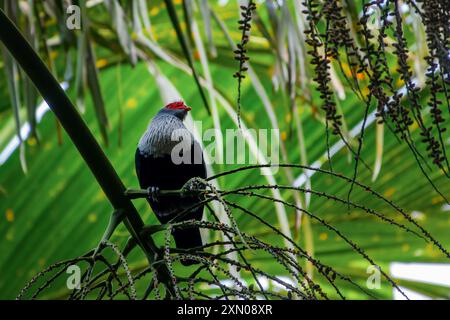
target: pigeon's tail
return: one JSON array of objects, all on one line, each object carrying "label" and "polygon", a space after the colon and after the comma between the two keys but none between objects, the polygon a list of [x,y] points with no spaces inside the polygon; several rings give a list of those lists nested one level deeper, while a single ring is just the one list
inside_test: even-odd
[{"label": "pigeon's tail", "polygon": [[[178,229],[173,230],[173,235],[177,248],[182,249],[189,249],[202,246],[202,241],[199,228],[197,227],[188,228]],[[188,266],[199,263],[198,261],[189,259],[190,260],[181,260],[181,262],[184,266]],[[203,249],[197,249],[201,251]]]}]

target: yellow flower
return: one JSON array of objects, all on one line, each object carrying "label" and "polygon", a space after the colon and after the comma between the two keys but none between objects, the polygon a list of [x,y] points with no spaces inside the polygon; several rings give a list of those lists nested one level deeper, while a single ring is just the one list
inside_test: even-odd
[{"label": "yellow flower", "polygon": [[135,98],[131,98],[127,100],[126,107],[130,109],[134,109],[136,108],[138,103],[136,99]]},{"label": "yellow flower", "polygon": [[6,215],[6,220],[9,222],[13,222],[15,217],[14,213],[12,209],[7,209],[6,212],[5,217]]},{"label": "yellow flower", "polygon": [[100,69],[108,65],[108,61],[105,59],[100,59],[96,61],[96,66],[99,70]]},{"label": "yellow flower", "polygon": [[432,204],[435,205],[440,203],[443,202],[443,198],[440,196],[436,196],[432,198],[431,201]]},{"label": "yellow flower", "polygon": [[388,189],[384,192],[384,196],[387,198],[393,197],[392,196],[396,191],[396,189],[394,188],[390,188]]},{"label": "yellow flower", "polygon": [[403,80],[399,78],[398,80],[397,78],[396,85],[397,87],[401,87],[405,85],[405,84],[404,80]]},{"label": "yellow flower", "polygon": [[57,58],[58,56],[58,52],[56,51],[52,51],[51,50],[50,55],[51,60],[53,60]]},{"label": "yellow flower", "polygon": [[103,191],[101,190],[99,190],[95,196],[94,199],[95,202],[99,202],[103,201],[106,197]]},{"label": "yellow flower", "polygon": [[160,9],[158,7],[154,7],[154,8],[150,10],[150,15],[153,16],[157,15],[159,13]]},{"label": "yellow flower", "polygon": [[328,234],[324,232],[320,234],[319,237],[320,240],[324,241],[328,239]]},{"label": "yellow flower", "polygon": [[200,58],[200,54],[198,50],[195,50],[193,55],[195,60],[199,60]]},{"label": "yellow flower", "polygon": [[348,77],[352,77],[352,72],[348,64],[346,63],[342,63],[342,67],[344,74]]},{"label": "yellow flower", "polygon": [[36,138],[32,137],[30,137],[27,141],[28,145],[30,146],[34,146],[38,143],[37,142]]},{"label": "yellow flower", "polygon": [[371,90],[367,87],[364,87],[361,91],[364,96],[367,97],[369,95],[370,91]]},{"label": "yellow flower", "polygon": [[287,123],[291,122],[292,118],[291,112],[290,114],[289,112],[286,116],[286,121]]},{"label": "yellow flower", "polygon": [[88,215],[88,221],[91,223],[93,223],[97,221],[97,215],[94,213],[92,213]]}]

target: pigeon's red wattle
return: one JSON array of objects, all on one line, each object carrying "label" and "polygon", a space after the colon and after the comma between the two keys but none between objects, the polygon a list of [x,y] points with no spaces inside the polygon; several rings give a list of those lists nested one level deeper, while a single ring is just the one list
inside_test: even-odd
[{"label": "pigeon's red wattle", "polygon": [[173,102],[167,105],[166,106],[167,109],[173,109],[171,110],[180,109],[191,110],[191,108],[185,105],[184,102],[180,101],[176,102]]}]

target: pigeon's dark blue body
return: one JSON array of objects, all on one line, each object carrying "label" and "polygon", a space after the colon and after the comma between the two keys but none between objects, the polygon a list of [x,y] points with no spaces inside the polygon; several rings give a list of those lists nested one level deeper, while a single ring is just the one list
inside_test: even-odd
[{"label": "pigeon's dark blue body", "polygon": [[[207,175],[204,160],[198,143],[194,141],[191,146],[191,150],[186,150],[190,155],[185,155],[184,159],[191,159],[185,163],[175,164],[167,150],[167,143],[162,141],[173,131],[170,126],[178,127],[181,125],[185,115],[176,119],[171,119],[167,114],[167,106],[154,118],[147,132],[143,137],[137,150],[135,156],[136,171],[139,181],[141,189],[146,189],[150,187],[155,187],[161,190],[178,190],[182,188],[188,180],[194,177],[206,178]],[[150,197],[148,201],[154,213],[162,224],[166,223],[174,218],[180,213],[198,203],[199,199],[191,197],[182,197],[177,195],[171,196],[159,196],[156,200]],[[189,228],[187,229],[174,229],[173,235],[177,248],[186,249],[202,246],[202,242],[199,229],[197,228]],[[181,217],[179,221],[192,220],[190,219],[201,220],[203,212],[203,206],[199,206]],[[195,263],[194,261],[182,261],[186,266]],[[193,157],[197,151],[197,158]]]}]

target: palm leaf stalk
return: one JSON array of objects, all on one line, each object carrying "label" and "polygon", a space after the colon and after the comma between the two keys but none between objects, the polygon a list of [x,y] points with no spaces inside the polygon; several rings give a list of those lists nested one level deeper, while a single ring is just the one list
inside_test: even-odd
[{"label": "palm leaf stalk", "polygon": [[[130,233],[144,251],[151,265],[157,256],[161,253],[151,238],[142,239],[141,233],[144,223],[133,204],[124,194],[126,189],[123,183],[98,143],[72,103],[44,63],[5,13],[0,8],[0,40],[29,77],[51,109],[59,120],[91,171],[116,212],[121,210],[125,213],[123,222]],[[170,282],[166,277],[168,273],[163,264],[158,273],[162,278],[160,280],[166,283],[170,289]]]}]

